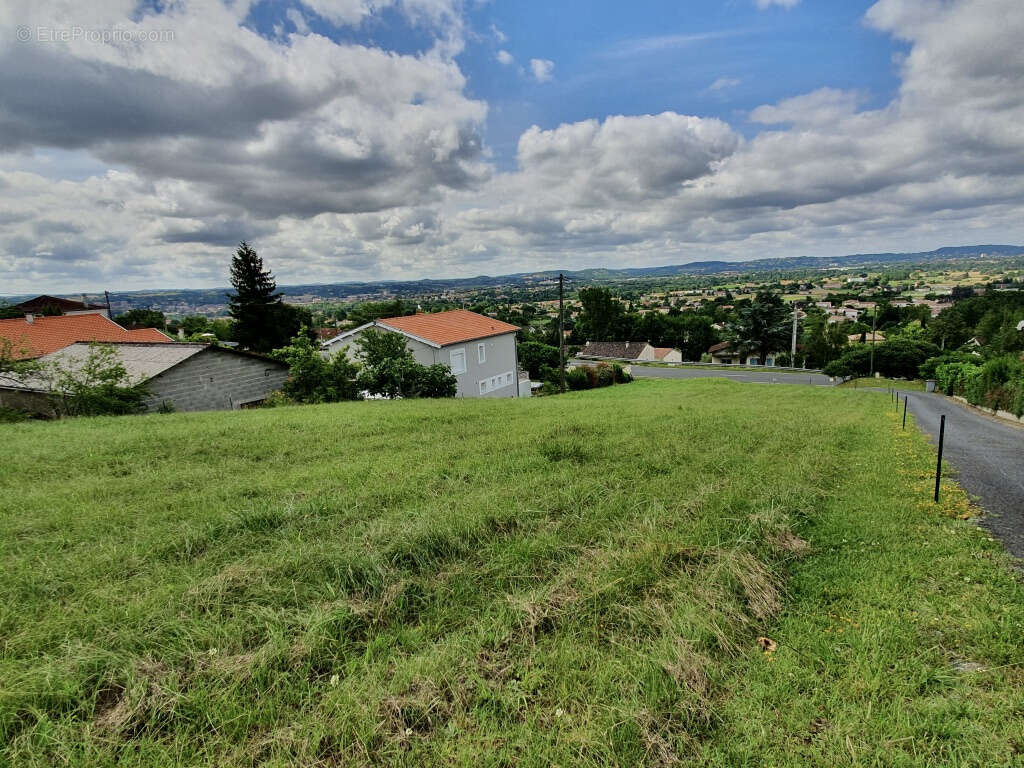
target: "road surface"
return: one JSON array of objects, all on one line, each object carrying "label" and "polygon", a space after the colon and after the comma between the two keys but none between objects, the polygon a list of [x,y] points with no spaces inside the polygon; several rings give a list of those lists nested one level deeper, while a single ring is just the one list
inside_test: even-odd
[{"label": "road surface", "polygon": [[674,368],[660,367],[631,364],[632,374],[638,378],[726,378],[736,381],[751,383],[771,383],[808,384],[820,386],[831,386],[830,378],[819,373],[801,373],[775,372],[770,369],[760,371],[728,369]]},{"label": "road surface", "polygon": [[986,514],[981,523],[1003,542],[1014,557],[1024,558],[1024,428],[971,410],[952,400],[935,394],[909,393],[908,410],[915,416],[918,426],[937,444],[940,414],[946,415],[943,461],[956,469],[956,479],[967,492],[977,498]]}]

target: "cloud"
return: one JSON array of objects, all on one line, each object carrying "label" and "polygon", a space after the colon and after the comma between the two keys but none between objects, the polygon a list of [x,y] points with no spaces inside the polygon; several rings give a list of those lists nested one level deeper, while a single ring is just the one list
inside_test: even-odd
[{"label": "cloud", "polygon": [[553,78],[554,62],[546,59],[531,59],[529,63],[531,73],[536,81],[541,83],[549,81]]},{"label": "cloud", "polygon": [[509,52],[505,50],[499,50],[496,55],[496,60],[503,65],[507,66],[513,64],[515,60],[513,56]]},{"label": "cloud", "polygon": [[759,9],[767,9],[773,6],[777,6],[785,8],[791,8],[799,4],[800,0],[755,0],[756,4]]},{"label": "cloud", "polygon": [[764,105],[756,108],[751,112],[750,119],[755,122],[769,125],[786,123],[798,126],[819,126],[833,124],[841,119],[853,116],[858,106],[867,99],[863,94],[829,88],[822,88],[810,93],[786,99],[774,105]]},{"label": "cloud", "polygon": [[601,58],[616,59],[632,58],[660,53],[667,51],[688,47],[694,44],[734,36],[742,33],[742,30],[735,29],[703,33],[662,35],[641,37],[628,39],[617,42],[605,49],[599,54]]},{"label": "cloud", "polygon": [[708,86],[707,90],[711,92],[716,92],[726,90],[740,85],[742,81],[738,78],[724,77],[719,77]]},{"label": "cloud", "polygon": [[[299,31],[264,39],[252,29],[246,3],[183,2],[161,13],[135,11],[135,0],[108,0],[90,7],[96,27],[174,31],[174,43],[153,45],[23,44],[0,36],[0,284],[8,292],[225,284],[231,244],[242,235],[253,240],[284,283],[511,272],[548,267],[661,264],[697,259],[904,250],[967,242],[1021,242],[1024,237],[1024,94],[1016,85],[1024,79],[1024,5],[1015,0],[880,0],[867,11],[865,24],[907,44],[898,66],[899,89],[889,103],[874,107],[862,92],[826,87],[757,106],[740,131],[721,120],[682,114],[621,115],[525,129],[518,140],[515,168],[500,172],[491,166],[483,132],[488,105],[467,95],[467,81],[452,51],[466,22],[447,18],[459,8],[446,3],[333,3],[337,23],[365,26],[386,6],[429,39],[423,51],[403,54]],[[0,5],[0,27],[68,23],[45,2]],[[304,3],[303,19],[319,12]]]},{"label": "cloud", "polygon": [[[184,180],[218,204],[266,217],[384,209],[438,198],[444,189],[470,187],[486,178],[481,132],[487,106],[463,95],[465,80],[454,61],[441,55],[403,56],[374,48],[338,44],[318,35],[293,35],[281,44],[262,38],[244,26],[244,20],[220,4],[196,3],[163,14],[145,16],[133,24],[141,30],[166,28],[175,32],[172,43],[137,46],[8,44],[0,48],[0,92],[7,94],[0,116],[0,150],[14,151],[39,146],[88,151],[111,166],[130,168],[142,178]],[[37,11],[33,26],[58,23]]]}]

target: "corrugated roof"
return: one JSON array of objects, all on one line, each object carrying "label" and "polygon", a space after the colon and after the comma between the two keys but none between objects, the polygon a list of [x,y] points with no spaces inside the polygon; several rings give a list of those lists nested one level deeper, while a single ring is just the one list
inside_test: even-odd
[{"label": "corrugated roof", "polygon": [[[208,345],[200,343],[118,343],[112,345],[119,359],[125,368],[129,379],[134,383],[152,378],[206,349]],[[64,368],[73,368],[85,362],[89,354],[91,345],[87,343],[74,343],[45,357],[45,362],[54,362]]]},{"label": "corrugated roof", "polygon": [[402,332],[441,346],[519,331],[517,326],[466,310],[453,310],[444,312],[379,319],[377,324],[386,328]]},{"label": "corrugated roof", "polygon": [[642,353],[645,348],[649,346],[648,342],[592,342],[588,341],[578,354],[582,356],[605,357],[632,360]]},{"label": "corrugated roof", "polygon": [[171,344],[171,340],[159,331],[151,328],[129,331],[100,313],[76,315],[48,316],[35,317],[31,323],[26,318],[0,319],[0,337],[11,342],[13,355],[18,359],[27,359],[49,354],[79,341],[90,342],[143,342]]}]

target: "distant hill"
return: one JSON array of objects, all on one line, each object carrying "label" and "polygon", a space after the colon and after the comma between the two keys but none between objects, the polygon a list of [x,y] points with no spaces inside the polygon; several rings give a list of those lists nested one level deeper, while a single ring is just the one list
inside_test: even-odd
[{"label": "distant hill", "polygon": [[[570,283],[605,282],[619,280],[782,272],[811,269],[835,269],[876,268],[882,265],[926,264],[959,259],[1024,257],[1024,245],[990,245],[947,246],[926,252],[854,254],[837,257],[817,257],[809,256],[761,259],[733,262],[717,260],[651,267],[625,268],[590,268],[562,272]],[[558,269],[492,276],[482,275],[466,278],[357,282],[284,285],[278,286],[291,299],[314,294],[325,299],[344,299],[387,292],[395,297],[502,287],[531,287],[557,279]],[[207,289],[160,289],[111,293],[110,298],[115,307],[151,307],[173,312],[176,306],[188,306],[199,312],[204,307],[222,306],[229,288]],[[7,297],[13,303],[29,295]]]}]

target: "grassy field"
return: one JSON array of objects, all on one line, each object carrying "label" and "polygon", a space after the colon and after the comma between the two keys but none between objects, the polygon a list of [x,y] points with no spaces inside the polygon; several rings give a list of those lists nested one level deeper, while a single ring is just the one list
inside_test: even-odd
[{"label": "grassy field", "polygon": [[652,765],[1011,765],[1024,760],[1024,591],[1002,548],[971,522],[965,496],[950,482],[940,508],[928,502],[933,453],[916,431],[901,432],[886,394],[779,385],[769,390],[720,380],[642,381],[625,386],[523,401],[374,402],[199,415],[179,414],[3,425],[0,434],[0,764],[23,766]]}]

